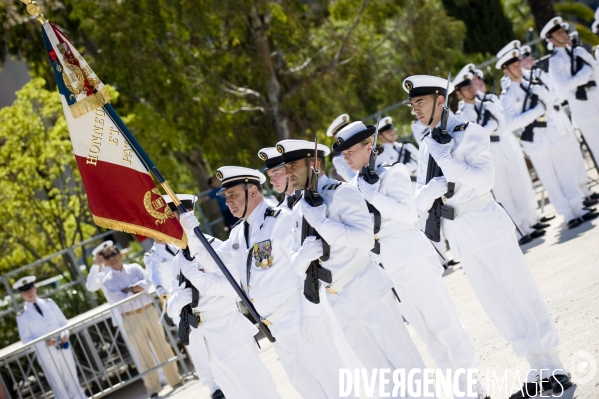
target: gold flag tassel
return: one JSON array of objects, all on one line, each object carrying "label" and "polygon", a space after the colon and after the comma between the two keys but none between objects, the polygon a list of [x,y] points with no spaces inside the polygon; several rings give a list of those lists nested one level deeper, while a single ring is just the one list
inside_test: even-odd
[{"label": "gold flag tassel", "polygon": [[180,248],[186,248],[188,243],[186,234],[180,241],[168,235],[149,228],[128,223],[92,215],[94,223],[99,226],[110,229],[126,232],[126,233],[137,234],[156,239],[176,246]]},{"label": "gold flag tassel", "polygon": [[110,101],[110,96],[105,86],[100,89],[97,92],[83,99],[79,100],[75,103],[69,106],[69,108],[74,118],[77,118],[97,109],[103,106]]}]

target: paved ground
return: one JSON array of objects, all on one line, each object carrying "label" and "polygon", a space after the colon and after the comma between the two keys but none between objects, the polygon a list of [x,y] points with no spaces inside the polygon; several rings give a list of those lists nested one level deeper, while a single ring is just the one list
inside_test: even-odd
[{"label": "paved ground", "polygon": [[[553,220],[546,236],[527,245],[523,249],[538,285],[556,322],[562,341],[560,349],[561,359],[573,375],[573,380],[579,383],[564,394],[562,398],[569,399],[573,398],[592,399],[599,398],[599,373],[596,366],[599,361],[599,229],[597,220],[570,231],[563,230],[560,217]],[[445,280],[463,321],[473,337],[476,348],[481,360],[480,374],[491,392],[493,398],[505,398],[505,381],[501,392],[497,386],[500,382],[495,382],[495,393],[492,392],[493,369],[501,377],[507,369],[511,386],[516,370],[521,377],[528,370],[525,360],[515,357],[509,345],[492,325],[484,313],[473,292],[462,269],[458,266],[446,273]],[[261,357],[273,374],[279,391],[284,399],[300,398],[288,382],[272,345],[262,339]],[[174,392],[166,387],[160,395],[173,399],[201,399],[210,397],[206,389],[196,381],[191,381]],[[141,399],[146,397],[142,384],[139,383],[114,393],[111,398]],[[416,336],[413,329],[408,327],[428,367],[435,367],[423,344]],[[589,378],[589,372],[595,370],[594,378]],[[552,212],[550,206],[545,213]]]}]

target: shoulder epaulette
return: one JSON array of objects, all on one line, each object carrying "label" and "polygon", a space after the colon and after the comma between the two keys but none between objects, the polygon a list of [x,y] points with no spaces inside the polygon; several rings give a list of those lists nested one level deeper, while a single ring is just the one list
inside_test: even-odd
[{"label": "shoulder epaulette", "polygon": [[243,219],[240,218],[232,227],[233,228],[237,226],[238,225],[243,222]]},{"label": "shoulder epaulette", "polygon": [[16,311],[16,316],[18,317],[22,315],[25,309],[23,308],[25,307],[21,307],[19,311],[17,313]]},{"label": "shoulder epaulette", "polygon": [[462,110],[458,110],[454,113],[457,115],[461,114],[462,112]]},{"label": "shoulder epaulette", "polygon": [[268,207],[265,212],[264,217],[272,217],[277,218],[281,211],[280,209],[276,209],[272,207]]},{"label": "shoulder epaulette", "polygon": [[508,89],[503,89],[500,94],[506,94],[507,90]]},{"label": "shoulder epaulette", "polygon": [[337,182],[337,183],[327,186],[324,187],[323,191],[330,190],[335,190],[343,183],[341,182]]},{"label": "shoulder epaulette", "polygon": [[145,252],[144,256],[150,256],[153,252],[154,254],[155,249],[153,248],[152,247],[149,251]]},{"label": "shoulder epaulette", "polygon": [[207,241],[209,242],[207,243],[212,244],[215,240],[217,238],[213,237]]},{"label": "shoulder epaulette", "polygon": [[454,127],[453,131],[462,131],[466,129],[468,127],[469,123],[468,121],[467,123],[461,124]]},{"label": "shoulder epaulette", "polygon": [[421,140],[421,141],[430,134],[430,131],[425,134],[423,136]]}]

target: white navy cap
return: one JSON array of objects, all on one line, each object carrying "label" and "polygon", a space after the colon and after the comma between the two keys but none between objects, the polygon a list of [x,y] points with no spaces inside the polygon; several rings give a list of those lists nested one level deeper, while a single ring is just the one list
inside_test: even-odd
[{"label": "white navy cap", "polygon": [[509,43],[505,45],[502,49],[497,52],[496,57],[500,58],[506,54],[516,49],[516,50],[520,48],[522,43],[518,40],[514,40]]},{"label": "white navy cap", "polygon": [[334,152],[340,153],[359,143],[369,137],[374,136],[376,129],[376,127],[372,125],[365,125],[361,120],[350,124],[337,133],[337,138],[332,147]]},{"label": "white navy cap", "polygon": [[[175,194],[183,206],[187,209],[193,209],[194,205],[197,200],[197,196],[193,194]],[[162,195],[163,198],[170,210],[174,212],[178,209],[169,195]]]},{"label": "white navy cap", "polygon": [[569,35],[570,39],[575,40],[573,39],[578,39],[579,35],[578,31],[574,30],[575,31],[569,32]]},{"label": "white navy cap", "polygon": [[112,240],[108,240],[106,241],[105,241],[92,250],[92,256],[94,256],[99,253],[105,249],[109,248],[114,246],[114,242]]},{"label": "white navy cap", "polygon": [[379,122],[379,130],[378,128],[379,133],[383,132],[389,129],[393,128],[392,122],[392,118],[390,116],[386,116],[386,117],[381,118]]},{"label": "white navy cap", "polygon": [[567,29],[564,25],[562,18],[559,16],[552,18],[543,28],[540,33],[540,37],[544,38],[548,38],[551,34],[561,28]]},{"label": "white navy cap", "polygon": [[335,119],[328,128],[326,132],[326,136],[330,137],[334,136],[337,132],[350,123],[350,119],[348,114],[342,114]]},{"label": "white navy cap", "polygon": [[453,81],[452,83],[456,89],[459,89],[463,87],[467,86],[472,83],[473,76],[473,72],[460,72]]},{"label": "white navy cap", "polygon": [[484,79],[484,72],[480,69],[474,68],[476,69],[473,69],[472,73],[480,79]]},{"label": "white navy cap", "polygon": [[33,287],[36,280],[36,276],[27,276],[20,279],[16,282],[13,284],[12,288],[21,292],[27,291]]},{"label": "white navy cap", "polygon": [[265,175],[258,170],[244,167],[234,166],[224,166],[217,169],[216,176],[222,183],[222,189],[216,194],[221,194],[227,189],[240,184],[253,184],[259,186],[266,181]]},{"label": "white navy cap", "polygon": [[265,162],[265,167],[261,169],[262,172],[266,171],[266,170],[279,167],[284,165],[283,159],[281,153],[279,153],[276,147],[267,147],[261,149],[258,153],[259,158]]},{"label": "white navy cap", "polygon": [[408,99],[404,100],[402,104],[410,104],[410,98],[431,94],[436,94],[444,96],[452,93],[454,89],[453,84],[449,83],[449,91],[446,92],[448,80],[440,77],[425,75],[415,75],[407,78],[403,81],[403,88],[409,95]]},{"label": "white navy cap", "polygon": [[532,53],[531,47],[527,45],[524,45],[519,48],[521,49],[519,49],[522,56],[523,57],[527,57],[531,55]]},{"label": "white navy cap", "polygon": [[[594,33],[597,33],[597,29],[599,26],[599,19],[595,19],[591,27],[591,31]],[[598,9],[599,11],[599,8]]]},{"label": "white navy cap", "polygon": [[500,69],[500,70],[515,62],[520,60],[520,51],[519,49],[515,49],[511,51],[500,57],[496,64],[496,69]]},{"label": "white navy cap", "polygon": [[[314,142],[303,140],[287,139],[289,140],[283,140],[277,143],[276,147],[279,153],[282,154],[283,160],[286,163],[292,162],[299,159],[313,157],[315,147]],[[323,158],[330,154],[330,149],[326,146],[318,143],[317,152],[318,152],[317,157]]]},{"label": "white navy cap", "polygon": [[[456,74],[456,78],[460,76],[462,76],[469,72],[473,73],[474,69],[475,71],[475,65],[472,63],[470,63],[466,65]],[[455,86],[455,78],[453,82]]]},{"label": "white navy cap", "polygon": [[569,29],[569,23],[565,22],[564,21],[561,25],[564,30],[568,31]]}]

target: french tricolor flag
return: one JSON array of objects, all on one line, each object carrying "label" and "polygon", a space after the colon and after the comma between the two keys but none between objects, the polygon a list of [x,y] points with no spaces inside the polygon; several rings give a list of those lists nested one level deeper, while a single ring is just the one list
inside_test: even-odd
[{"label": "french tricolor flag", "polygon": [[187,239],[179,223],[163,199],[160,192],[144,164],[130,145],[115,120],[118,117],[108,102],[110,97],[106,88],[68,39],[57,27],[49,22],[45,22],[42,27],[44,41],[55,75],[77,163],[87,195],[94,222],[99,226],[146,236],[184,248],[187,244]]}]

